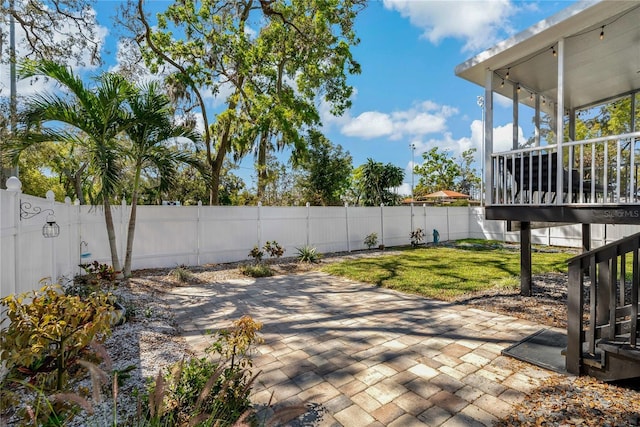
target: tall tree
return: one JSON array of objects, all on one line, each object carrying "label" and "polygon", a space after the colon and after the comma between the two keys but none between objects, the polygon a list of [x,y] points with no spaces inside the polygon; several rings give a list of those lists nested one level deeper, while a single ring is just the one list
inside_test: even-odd
[{"label": "tall tree", "polygon": [[[210,2],[187,0],[173,4],[163,13],[158,15],[157,27],[153,28],[144,14],[143,0],[138,0],[137,9],[142,28],[136,30],[144,55],[153,71],[166,66],[170,75],[169,80],[188,111],[198,110],[204,117],[207,161],[211,170],[211,204],[217,204],[221,170],[226,155],[233,150],[245,155],[256,142],[259,170],[266,167],[266,153],[274,147],[295,146],[304,140],[299,133],[304,127],[318,124],[319,118],[315,103],[321,97],[330,104],[334,113],[340,113],[348,108],[352,88],[346,84],[346,73],[359,73],[359,65],[351,58],[350,47],[358,42],[353,29],[353,20],[365,4],[364,0],[346,0],[328,3],[322,0],[283,1],[231,0]],[[225,98],[225,109],[211,124],[204,95],[209,92],[220,96],[223,91],[228,94]],[[177,39],[172,35],[180,33],[182,38]]]},{"label": "tall tree", "polygon": [[340,145],[334,146],[324,135],[316,131],[310,131],[307,137],[309,147],[308,152],[301,160],[298,165],[303,172],[297,184],[305,200],[314,205],[329,206],[343,204],[342,197],[349,187],[352,170],[352,159],[349,153],[344,151]]},{"label": "tall tree", "polygon": [[423,164],[415,166],[414,171],[420,177],[418,185],[416,190],[416,194],[426,194],[442,190],[451,190],[455,188],[455,183],[461,174],[461,169],[449,152],[445,151],[439,151],[438,147],[434,147],[423,154]]},{"label": "tall tree", "polygon": [[474,193],[477,188],[479,190],[481,178],[478,175],[477,171],[473,166],[476,148],[472,148],[462,152],[460,160],[458,165],[460,172],[459,180],[458,180],[454,189],[464,194],[470,195]]},{"label": "tall tree", "polygon": [[390,163],[384,164],[380,162],[376,162],[369,157],[366,163],[360,166],[356,172],[360,176],[360,180],[356,183],[360,188],[360,203],[366,206],[376,206],[381,204],[390,205],[396,205],[399,201],[399,196],[391,189],[401,186],[404,176],[404,171],[400,168]]},{"label": "tall tree", "polygon": [[[45,76],[54,80],[60,85],[65,93],[60,94],[39,94],[29,100],[24,116],[26,128],[25,134],[17,147],[18,154],[26,148],[41,141],[69,141],[84,148],[98,180],[98,193],[104,208],[105,222],[110,249],[113,269],[121,272],[121,265],[118,257],[115,232],[111,208],[111,203],[119,184],[121,168],[121,154],[118,139],[126,128],[131,125],[131,118],[125,104],[131,94],[132,88],[128,81],[117,74],[105,73],[96,78],[97,85],[94,89],[89,87],[67,67],[51,61],[41,61],[36,63],[28,62],[21,70],[22,77]],[[32,132],[34,125],[38,125],[36,133]],[[67,126],[60,128],[60,123]]]},{"label": "tall tree", "polygon": [[[35,60],[45,59],[82,64],[88,62],[95,64],[100,61],[99,52],[102,40],[97,36],[95,14],[91,8],[93,0],[3,0],[0,4],[0,66],[9,66],[11,83],[9,100],[5,108],[0,108],[0,134],[4,134],[0,141],[0,186],[3,187],[12,165],[6,155],[2,155],[4,142],[9,140],[10,133],[16,129],[19,97],[15,89],[16,76],[15,67],[20,60],[19,56]],[[16,30],[11,33],[12,26]]]},{"label": "tall tree", "polygon": [[125,258],[123,272],[125,277],[129,277],[131,273],[132,254],[137,214],[138,197],[141,184],[141,176],[143,169],[154,169],[158,178],[158,186],[160,190],[168,188],[174,181],[177,168],[180,163],[188,163],[196,167],[200,166],[189,153],[173,149],[168,145],[177,138],[190,138],[195,140],[199,137],[184,126],[173,124],[173,110],[169,99],[164,93],[157,82],[151,82],[131,92],[128,98],[128,104],[132,115],[131,119],[132,123],[124,129],[128,137],[123,153],[132,163],[134,170],[131,197],[131,211],[128,224]]}]

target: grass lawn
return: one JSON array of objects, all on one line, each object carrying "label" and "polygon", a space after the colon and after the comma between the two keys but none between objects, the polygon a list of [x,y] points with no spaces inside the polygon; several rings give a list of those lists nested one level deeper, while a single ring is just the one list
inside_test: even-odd
[{"label": "grass lawn", "polygon": [[[496,247],[490,244],[482,245],[474,244],[467,247],[440,247],[436,246],[402,250],[402,254],[345,261],[323,267],[324,272],[401,291],[444,300],[451,300],[464,294],[476,292],[499,286],[506,287],[519,286],[520,260],[520,252]],[[533,274],[548,272],[567,272],[566,260],[575,255],[561,252],[534,252],[532,256]]]}]

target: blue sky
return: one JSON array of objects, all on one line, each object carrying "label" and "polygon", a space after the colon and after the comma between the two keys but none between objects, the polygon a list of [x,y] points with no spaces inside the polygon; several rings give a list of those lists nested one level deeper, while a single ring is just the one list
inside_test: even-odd
[{"label": "blue sky", "polygon": [[[349,78],[355,89],[352,109],[340,117],[331,117],[325,105],[321,107],[325,135],[334,143],[342,145],[352,155],[354,166],[359,166],[369,158],[405,169],[405,183],[399,191],[403,194],[410,194],[412,155],[410,145],[415,144],[415,162],[421,163],[421,154],[435,146],[448,151],[455,157],[470,147],[480,148],[481,112],[476,96],[484,94],[482,89],[455,76],[454,67],[499,41],[519,32],[569,6],[574,1],[448,0],[372,0],[356,20],[356,31],[362,43],[352,49],[354,57],[362,65],[362,73]],[[114,59],[118,46],[111,18],[119,2],[98,0],[95,6],[98,22],[104,27],[100,33],[104,39],[105,69],[112,69],[117,66]],[[494,137],[496,141],[511,139],[511,107],[497,101]],[[250,188],[253,184],[253,157],[247,157],[237,172]],[[20,94],[28,94],[40,89],[24,82],[18,88]],[[170,3],[163,0],[147,1],[151,7],[162,9]],[[6,66],[0,72],[0,85],[7,87]],[[531,131],[524,122],[522,132],[525,138]],[[285,158],[288,152],[279,156]]]}]

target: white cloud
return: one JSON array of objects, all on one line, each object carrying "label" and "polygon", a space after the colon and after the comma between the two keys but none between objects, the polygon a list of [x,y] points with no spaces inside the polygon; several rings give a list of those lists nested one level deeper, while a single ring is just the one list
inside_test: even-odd
[{"label": "white cloud", "polygon": [[[513,123],[508,123],[508,124],[494,128],[493,133],[493,152],[499,152],[512,150],[513,144]],[[519,144],[523,144],[526,140],[523,131],[520,126],[518,129],[518,140]]]},{"label": "white cloud", "polygon": [[383,137],[387,137],[392,140],[397,140],[407,137],[414,138],[433,133],[444,132],[447,128],[447,119],[457,113],[457,109],[449,106],[441,106],[431,101],[425,101],[408,110],[386,113],[375,111],[370,111],[362,113],[356,117],[351,117],[348,113],[340,118],[341,133],[347,136],[367,139]]},{"label": "white cloud", "polygon": [[510,0],[498,0],[476,1],[472,0],[458,1],[427,1],[405,0],[384,0],[384,6],[388,9],[398,11],[403,17],[408,18],[413,25],[424,30],[422,36],[434,44],[438,44],[444,39],[449,37],[462,39],[465,43],[462,51],[478,51],[494,44],[503,33],[512,34],[513,30],[508,23],[508,18],[518,10]]},{"label": "white cloud", "polygon": [[389,114],[372,111],[370,112],[365,112],[354,118],[347,123],[341,128],[341,132],[346,136],[357,137],[365,139],[368,139],[391,135],[393,132],[394,125]]}]

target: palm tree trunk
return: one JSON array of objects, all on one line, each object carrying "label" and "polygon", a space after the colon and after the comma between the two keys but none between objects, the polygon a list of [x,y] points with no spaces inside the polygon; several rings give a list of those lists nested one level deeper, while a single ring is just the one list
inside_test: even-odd
[{"label": "palm tree trunk", "polygon": [[121,268],[117,252],[117,245],[112,213],[110,204],[107,196],[105,194],[103,205],[104,207],[105,221],[110,249],[113,269],[117,272],[116,278],[120,279],[124,277]]},{"label": "palm tree trunk", "polygon": [[137,211],[137,206],[139,182],[141,171],[141,165],[137,165],[132,193],[131,208],[131,212],[128,224],[126,247],[124,266],[124,277],[127,278],[131,276],[132,252],[134,239]]}]

